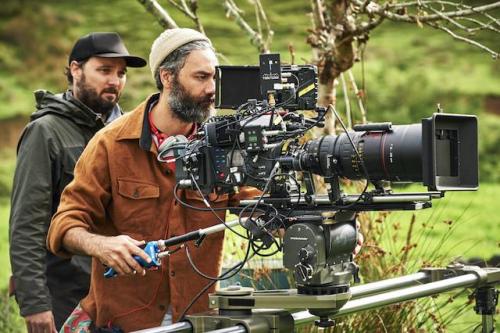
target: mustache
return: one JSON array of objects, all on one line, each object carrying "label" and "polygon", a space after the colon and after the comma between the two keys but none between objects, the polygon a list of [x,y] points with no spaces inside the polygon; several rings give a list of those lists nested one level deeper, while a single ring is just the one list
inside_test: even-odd
[{"label": "mustache", "polygon": [[113,87],[108,87],[110,88],[106,88],[102,90],[102,93],[115,93],[113,94],[118,95],[118,93],[119,93],[117,89]]},{"label": "mustache", "polygon": [[203,104],[211,104],[215,102],[215,96],[213,95],[206,95],[198,100],[198,103]]}]

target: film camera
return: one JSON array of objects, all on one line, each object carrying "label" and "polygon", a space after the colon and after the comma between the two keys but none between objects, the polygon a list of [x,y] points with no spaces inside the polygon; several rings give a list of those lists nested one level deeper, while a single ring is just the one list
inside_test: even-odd
[{"label": "film camera", "polygon": [[[350,280],[357,277],[357,268],[352,255],[357,241],[356,212],[380,210],[412,210],[430,207],[432,199],[442,197],[445,191],[476,190],[478,186],[477,122],[476,116],[437,113],[418,124],[400,125],[381,123],[358,125],[337,135],[329,135],[311,140],[304,144],[299,141],[309,129],[323,126],[325,115],[335,109],[317,106],[317,70],[315,66],[281,66],[278,54],[266,54],[260,56],[260,66],[221,66],[217,68],[216,83],[216,107],[235,109],[234,114],[211,118],[202,125],[195,139],[191,141],[182,140],[170,146],[167,154],[174,155],[176,162],[176,188],[193,189],[204,195],[211,193],[232,193],[242,186],[253,186],[263,191],[259,198],[244,201],[232,210],[241,216],[248,215],[243,225],[259,249],[266,249],[276,244],[272,232],[280,227],[286,229],[282,245],[284,266],[295,272],[297,288],[295,296],[302,296],[300,303],[320,319],[317,323],[320,327],[333,324],[327,317],[336,312],[350,298]],[[387,182],[421,182],[429,191],[420,193],[395,193],[387,187]],[[341,188],[340,178],[355,180],[366,179],[366,188],[359,194],[346,194]],[[213,301],[224,311],[240,311],[252,305],[243,301],[234,306]],[[317,194],[314,175],[322,176],[327,186],[327,195]],[[328,297],[335,302],[335,306],[322,307],[306,298]],[[308,117],[301,110],[307,110],[315,115]],[[374,190],[368,190],[368,184],[373,184]]]}]

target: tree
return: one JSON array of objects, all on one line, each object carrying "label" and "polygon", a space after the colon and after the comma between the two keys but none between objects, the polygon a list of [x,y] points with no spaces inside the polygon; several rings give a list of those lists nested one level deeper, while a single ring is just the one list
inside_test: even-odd
[{"label": "tree", "polygon": [[[500,52],[479,41],[480,33],[487,31],[500,34],[500,20],[494,16],[500,7],[500,1],[479,5],[469,5],[466,1],[436,0],[396,0],[382,1],[360,0],[311,0],[311,26],[307,42],[311,47],[314,62],[319,68],[319,95],[318,104],[324,106],[336,103],[336,87],[339,77],[344,91],[347,86],[343,73],[347,74],[348,80],[356,96],[363,123],[367,120],[363,102],[363,91],[358,88],[350,70],[360,58],[360,54],[365,48],[371,32],[385,22],[396,22],[402,24],[412,24],[420,28],[426,26],[445,32],[455,39],[481,49],[490,54],[496,60]],[[252,27],[245,19],[242,12],[233,0],[224,0],[223,4],[227,17],[233,20],[251,39],[252,44],[262,53],[269,52],[274,33],[270,26],[265,10],[260,0],[248,0],[255,8],[256,27]],[[200,32],[204,32],[203,26],[197,13],[198,5],[197,0],[168,0],[169,5],[191,19]],[[137,0],[142,4],[154,15],[162,26],[167,29],[178,27],[166,9],[155,0]],[[334,121],[329,113],[324,130],[325,134],[332,134],[335,129]],[[350,110],[348,108],[347,123],[351,124]]]}]

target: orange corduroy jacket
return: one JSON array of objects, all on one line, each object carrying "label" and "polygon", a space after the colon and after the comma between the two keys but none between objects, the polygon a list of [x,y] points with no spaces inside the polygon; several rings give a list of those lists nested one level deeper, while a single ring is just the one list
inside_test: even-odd
[{"label": "orange corduroy jacket", "polygon": [[[70,256],[61,243],[65,234],[70,228],[83,227],[93,233],[104,235],[127,235],[137,240],[153,241],[172,237],[220,223],[211,212],[186,209],[174,199],[175,174],[164,164],[157,161],[157,151],[151,137],[147,113],[152,102],[159,98],[154,94],[132,111],[97,133],[85,150],[75,168],[73,181],[64,190],[58,210],[51,223],[47,240],[48,249],[57,255]],[[97,260],[93,259],[90,292],[81,302],[81,306],[90,316],[98,327],[111,324],[121,327],[125,332],[159,326],[170,305],[175,322],[192,299],[208,282],[193,271],[187,259],[185,251],[179,251],[162,261],[162,267],[155,271],[148,271],[146,276],[120,276],[108,279],[103,278],[104,266]],[[198,249],[191,242],[189,249],[194,262],[201,271],[210,276],[216,276],[220,273],[223,243],[223,233],[208,235]],[[209,195],[213,207],[224,207],[234,204],[238,198],[251,196],[257,193],[254,189],[245,189],[234,197]],[[178,190],[177,194],[192,206],[205,207],[200,196],[194,191]],[[190,313],[208,310],[208,292],[191,307]],[[218,211],[219,218],[225,218],[225,211]],[[214,292],[214,286],[207,291]]]}]

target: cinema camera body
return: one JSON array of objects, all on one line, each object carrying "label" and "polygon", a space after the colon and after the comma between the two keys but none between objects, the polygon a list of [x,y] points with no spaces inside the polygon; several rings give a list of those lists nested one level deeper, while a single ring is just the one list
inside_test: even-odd
[{"label": "cinema camera body", "polygon": [[[236,110],[232,115],[212,117],[202,125],[193,141],[180,140],[169,147],[166,153],[175,155],[177,188],[192,189],[207,195],[214,191],[219,194],[235,192],[240,186],[252,186],[262,190],[262,195],[252,200],[244,200],[232,211],[248,217],[242,225],[248,230],[251,240],[260,244],[260,249],[275,245],[272,232],[279,228],[286,228],[282,246],[284,266],[296,273],[297,295],[323,296],[334,295],[339,309],[349,298],[350,279],[357,278],[357,269],[352,256],[358,237],[355,215],[360,211],[397,210],[412,210],[430,207],[432,198],[441,198],[445,191],[476,190],[478,185],[477,120],[476,116],[436,113],[419,124],[393,125],[389,122],[358,125],[337,135],[326,135],[301,144],[300,140],[309,129],[323,126],[326,113],[334,110],[316,106],[318,87],[316,66],[281,65],[278,53],[260,55],[260,66],[218,66],[216,77],[216,107]],[[343,193],[339,179],[364,180],[374,185],[374,189],[355,195]],[[395,193],[387,186],[388,182],[421,182],[429,191],[421,193]],[[321,318],[317,325],[326,326],[331,324],[327,317],[337,310],[311,306],[308,310]],[[316,194],[314,175],[323,177],[328,189],[327,195]],[[308,110],[312,117],[306,117],[302,110]]]}]

